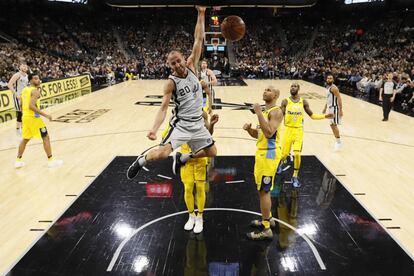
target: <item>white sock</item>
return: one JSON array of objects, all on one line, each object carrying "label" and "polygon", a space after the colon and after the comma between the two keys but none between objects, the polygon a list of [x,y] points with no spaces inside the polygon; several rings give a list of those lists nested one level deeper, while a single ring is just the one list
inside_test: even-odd
[{"label": "white sock", "polygon": [[180,158],[180,161],[184,163],[188,161],[192,156],[192,153],[188,153],[186,154],[182,154]]},{"label": "white sock", "polygon": [[142,157],[144,158],[140,158],[139,157],[138,162],[140,166],[144,166],[147,162],[146,160],[146,156]]},{"label": "white sock", "polygon": [[21,134],[21,128],[16,128],[16,133],[19,137]]},{"label": "white sock", "polygon": [[341,144],[341,139],[340,138],[336,138],[336,143]]}]

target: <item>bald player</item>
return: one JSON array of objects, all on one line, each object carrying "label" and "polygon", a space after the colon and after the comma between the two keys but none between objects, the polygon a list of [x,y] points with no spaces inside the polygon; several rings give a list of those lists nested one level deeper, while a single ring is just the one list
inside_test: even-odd
[{"label": "bald player", "polygon": [[[183,154],[177,152],[173,157],[173,172],[175,175],[190,158],[211,157],[216,156],[217,151],[210,133],[204,125],[203,112],[203,90],[196,73],[196,69],[200,58],[203,47],[205,16],[205,7],[196,6],[198,17],[194,35],[195,39],[191,55],[186,60],[182,53],[178,51],[171,51],[168,55],[167,61],[172,71],[165,85],[161,106],[156,115],[152,129],[148,132],[147,137],[151,140],[157,140],[157,132],[165,119],[168,108],[171,98],[174,104],[173,112],[169,123],[171,127],[158,148],[150,151],[145,155],[140,155],[129,168],[127,172],[127,178],[130,179],[134,178],[145,164],[158,160],[166,159],[171,153],[185,143],[191,148],[191,152]],[[208,106],[211,110],[211,101]],[[211,94],[207,96],[211,98]]]},{"label": "bald player", "polygon": [[279,90],[269,85],[265,90],[263,94],[263,99],[265,103],[265,109],[263,112],[260,105],[256,103],[254,106],[254,111],[257,116],[258,124],[256,128],[252,128],[251,123],[246,123],[243,128],[249,135],[257,140],[256,144],[257,148],[255,157],[254,174],[256,186],[259,197],[262,220],[255,220],[251,222],[251,226],[259,228],[259,231],[255,231],[247,233],[248,239],[257,240],[271,239],[274,237],[270,226],[274,227],[275,223],[272,219],[271,208],[271,200],[270,193],[273,189],[276,169],[281,159],[280,134],[280,126],[283,119],[283,114],[280,108],[276,103],[280,93]]}]

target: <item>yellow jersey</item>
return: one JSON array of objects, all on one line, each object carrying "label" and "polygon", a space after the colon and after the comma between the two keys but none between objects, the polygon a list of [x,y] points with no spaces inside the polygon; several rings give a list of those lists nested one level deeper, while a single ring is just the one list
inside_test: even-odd
[{"label": "yellow jersey", "polygon": [[[261,132],[260,124],[258,124],[257,127],[258,135],[258,139],[256,144],[257,146],[257,150],[263,150],[272,151],[276,152],[276,148],[279,147],[280,139],[280,134],[279,136],[280,128],[280,124],[274,135],[270,138],[266,138],[262,131]],[[279,109],[281,107],[275,106],[261,112],[263,115],[268,121],[269,119],[269,115],[271,111]]]},{"label": "yellow jersey", "polygon": [[301,99],[300,97],[298,102],[294,102],[291,98],[287,98],[287,104],[285,112],[284,123],[285,126],[295,128],[302,128],[304,120],[303,119],[304,107],[304,103],[302,97]]},{"label": "yellow jersey", "polygon": [[[29,117],[36,118],[40,118],[40,114],[36,113],[32,110],[31,111],[30,106],[31,94],[33,90],[37,89],[36,87],[30,86],[26,86],[22,91],[22,109],[23,117]],[[39,98],[36,103],[36,105],[40,110],[40,98]]]}]

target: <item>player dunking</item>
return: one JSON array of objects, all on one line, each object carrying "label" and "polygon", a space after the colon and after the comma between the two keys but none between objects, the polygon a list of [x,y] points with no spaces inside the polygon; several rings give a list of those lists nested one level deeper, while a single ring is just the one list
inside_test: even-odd
[{"label": "player dunking", "polygon": [[[184,200],[189,214],[189,218],[183,228],[188,231],[192,230],[197,234],[203,232],[203,213],[206,200],[207,170],[209,158],[203,157],[205,158],[194,158],[190,160],[184,165],[181,167],[180,172],[181,180],[184,185]],[[214,131],[214,126],[218,121],[219,117],[216,113],[211,115],[210,122],[208,119],[208,113],[203,112],[204,124],[212,135]],[[190,153],[191,149],[187,144],[183,144],[180,149],[180,153]],[[208,85],[202,80],[200,82],[204,91],[210,95],[210,91]],[[170,129],[170,125],[168,123],[163,132],[162,137],[164,139]],[[197,214],[195,211],[194,185],[196,188],[196,192]]]},{"label": "player dunking", "polygon": [[283,119],[283,114],[280,108],[275,104],[280,94],[279,90],[269,85],[265,90],[263,94],[263,99],[265,102],[265,109],[263,113],[260,104],[254,104],[254,111],[258,118],[259,124],[254,130],[250,124],[245,124],[242,128],[248,132],[250,136],[257,139],[257,147],[255,159],[254,173],[257,191],[258,191],[262,216],[262,220],[255,220],[251,222],[251,226],[259,227],[261,230],[257,232],[250,232],[246,234],[248,238],[254,240],[273,239],[273,231],[269,228],[275,224],[272,219],[271,208],[271,200],[270,193],[273,189],[276,170],[281,158],[280,138],[280,125]]},{"label": "player dunking", "polygon": [[21,99],[22,91],[28,84],[28,77],[27,73],[28,71],[28,67],[26,64],[22,63],[19,67],[19,72],[15,73],[11,78],[8,83],[8,87],[13,93],[13,98],[14,106],[16,113],[16,135],[19,140],[21,139],[22,116]]},{"label": "player dunking", "polygon": [[300,85],[296,82],[291,84],[290,92],[291,96],[283,100],[281,106],[284,116],[284,123],[285,127],[282,144],[282,157],[281,162],[284,162],[289,154],[293,145],[294,159],[294,170],[292,180],[293,188],[299,188],[301,184],[300,184],[298,176],[301,162],[301,154],[303,142],[303,134],[304,136],[303,125],[304,121],[303,119],[304,111],[314,120],[319,120],[327,118],[332,118],[332,114],[314,114],[310,108],[309,103],[304,99],[299,96]]},{"label": "player dunking", "polygon": [[[194,158],[190,160],[184,165],[181,167],[180,172],[181,180],[184,185],[184,199],[189,215],[188,220],[184,226],[184,229],[188,231],[193,230],[195,234],[201,233],[203,230],[203,215],[206,199],[207,172],[208,162],[208,158],[204,157],[202,158]],[[203,114],[205,125],[212,135],[214,131],[214,125],[218,122],[219,116],[216,114],[211,115],[210,121],[208,120],[208,116],[205,111]],[[191,149],[187,144],[183,144],[180,149],[180,153],[190,153]],[[166,136],[171,126],[167,125],[163,132],[162,138]],[[197,214],[195,211],[194,185],[196,188],[196,192]],[[208,89],[207,85],[205,89]]]},{"label": "player dunking", "polygon": [[211,135],[205,126],[202,114],[203,102],[202,88],[196,73],[197,64],[200,58],[203,45],[205,17],[205,7],[197,6],[198,13],[198,17],[194,35],[195,40],[191,54],[186,61],[181,52],[175,51],[171,51],[168,55],[167,61],[173,72],[170,76],[164,88],[164,93],[160,109],[156,115],[155,121],[152,128],[146,136],[151,140],[157,140],[156,133],[165,119],[167,111],[171,98],[175,105],[170,122],[170,129],[158,148],[150,151],[145,156],[140,155],[127,171],[127,178],[131,179],[135,177],[143,166],[148,162],[165,159],[177,148],[186,143],[190,146],[192,152],[184,154],[177,152],[173,157],[173,173],[176,174],[182,165],[186,163],[190,158],[208,157],[212,157],[216,156],[217,151]]},{"label": "player dunking", "polygon": [[334,78],[332,74],[329,74],[326,79],[327,87],[327,101],[323,110],[323,113],[333,114],[330,125],[334,135],[336,139],[336,142],[334,147],[334,151],[338,151],[342,146],[342,142],[340,138],[340,135],[338,127],[341,123],[341,120],[343,116],[343,110],[342,99],[338,87],[334,83]]}]

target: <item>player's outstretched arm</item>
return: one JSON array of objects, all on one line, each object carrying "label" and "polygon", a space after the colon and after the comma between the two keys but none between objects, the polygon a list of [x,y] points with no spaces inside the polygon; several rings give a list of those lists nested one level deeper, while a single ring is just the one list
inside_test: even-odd
[{"label": "player's outstretched arm", "polygon": [[164,88],[164,92],[161,105],[156,115],[154,123],[152,128],[147,135],[147,137],[151,140],[156,140],[157,138],[156,134],[162,123],[164,122],[168,108],[175,86],[173,80],[169,79],[165,85]]},{"label": "player's outstretched arm", "polygon": [[303,101],[304,105],[304,109],[307,114],[314,120],[319,120],[331,118],[333,117],[333,114],[314,114],[310,108],[309,103],[305,100]]},{"label": "player's outstretched arm", "polygon": [[198,13],[198,17],[195,29],[194,36],[195,41],[194,42],[192,52],[190,56],[187,60],[187,66],[194,72],[196,72],[197,65],[199,61],[203,47],[203,43],[205,27],[205,13],[206,7],[196,6]]},{"label": "player's outstretched arm", "polygon": [[19,73],[15,73],[11,78],[8,83],[7,85],[10,90],[14,93],[17,88],[16,86],[15,88],[15,84],[19,78]]}]

